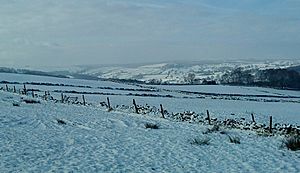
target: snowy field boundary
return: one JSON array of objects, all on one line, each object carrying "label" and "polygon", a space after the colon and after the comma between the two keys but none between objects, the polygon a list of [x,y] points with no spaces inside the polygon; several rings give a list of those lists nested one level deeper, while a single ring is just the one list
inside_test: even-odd
[{"label": "snowy field boundary", "polygon": [[[117,106],[107,100],[100,105],[87,102],[81,100],[76,103],[64,100],[41,96],[37,93],[26,92],[27,96],[12,92],[0,91],[0,108],[1,112],[0,135],[1,156],[0,172],[147,172],[251,172],[300,172],[299,151],[288,150],[286,145],[291,144],[286,137],[291,135],[280,134],[274,131],[271,135],[268,131],[260,134],[253,130],[240,129],[235,127],[228,127],[216,124],[215,115],[210,115],[210,126],[207,114],[198,114],[203,117],[195,118],[204,122],[197,122],[190,119],[195,113],[189,111],[178,115],[181,119],[177,120],[172,117],[178,113],[170,113],[166,110],[162,111],[160,106],[155,108],[149,105],[140,105],[138,100],[135,101],[136,107],[132,105]],[[165,119],[161,117],[164,112]],[[138,107],[138,114],[135,112]]]},{"label": "snowy field boundary", "polygon": [[[231,119],[219,120],[216,114],[214,118],[210,116],[209,110],[206,111],[206,116],[203,112],[199,114],[193,111],[175,112],[168,111],[163,109],[163,105],[160,103],[160,108],[146,104],[144,105],[137,105],[135,99],[133,99],[133,105],[124,105],[126,104],[110,106],[109,97],[107,97],[107,102],[100,102],[99,104],[89,103],[85,100],[85,96],[83,93],[81,102],[80,99],[81,98],[69,96],[61,92],[61,99],[56,99],[51,95],[49,91],[44,91],[31,89],[27,89],[24,83],[24,88],[17,91],[15,87],[11,88],[7,85],[4,87],[0,87],[0,90],[15,93],[21,95],[30,96],[35,99],[41,99],[47,101],[51,101],[57,103],[68,104],[72,104],[95,107],[100,107],[104,108],[108,111],[114,111],[126,113],[134,113],[144,115],[161,117],[168,120],[172,121],[194,123],[204,125],[211,125],[226,128],[232,129],[249,130],[254,131],[258,134],[267,136],[282,135],[300,135],[300,126],[296,124],[283,124],[277,123],[272,121],[272,116],[270,116],[270,124],[260,123],[255,120],[255,115],[251,114],[252,121],[247,121],[245,117],[236,119]],[[36,102],[40,102],[26,98],[22,100],[27,103]],[[40,95],[41,91],[45,95]]]}]

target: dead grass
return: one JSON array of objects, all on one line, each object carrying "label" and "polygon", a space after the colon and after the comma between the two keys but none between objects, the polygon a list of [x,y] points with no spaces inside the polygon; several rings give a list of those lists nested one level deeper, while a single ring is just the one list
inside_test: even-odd
[{"label": "dead grass", "polygon": [[282,145],[287,148],[293,151],[295,151],[300,150],[300,136],[298,135],[293,135],[295,136],[291,136],[286,138],[282,141]]},{"label": "dead grass", "polygon": [[202,138],[196,138],[192,139],[190,143],[193,145],[209,145],[210,144],[210,140],[212,139],[206,137],[204,138],[200,139]]},{"label": "dead grass", "polygon": [[146,123],[145,126],[145,128],[155,129],[159,129],[159,125],[150,123]]}]

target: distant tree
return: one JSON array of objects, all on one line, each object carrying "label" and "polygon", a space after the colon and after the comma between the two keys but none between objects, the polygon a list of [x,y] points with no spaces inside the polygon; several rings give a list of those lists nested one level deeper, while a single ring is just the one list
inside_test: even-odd
[{"label": "distant tree", "polygon": [[184,81],[189,84],[193,84],[195,80],[195,74],[193,73],[188,73],[188,75],[184,77]]},{"label": "distant tree", "polygon": [[220,81],[222,84],[243,85],[257,86],[270,87],[280,88],[287,89],[300,89],[300,74],[297,72],[293,70],[281,69],[272,69],[252,71],[244,71],[240,68],[238,68],[230,72],[228,72],[223,75]]},{"label": "distant tree", "polygon": [[251,71],[243,71],[243,69],[242,68],[238,68],[230,72],[229,72],[223,75],[221,79],[221,83],[228,84],[232,84],[245,85],[253,83],[254,79],[254,77],[251,73]]},{"label": "distant tree", "polygon": [[202,85],[217,85],[216,81],[212,80],[208,80],[204,79],[202,82]]},{"label": "distant tree", "polygon": [[258,72],[256,75],[255,80],[258,84],[272,87],[287,88],[300,89],[300,74],[293,70],[281,69],[266,69],[268,70],[263,70]]},{"label": "distant tree", "polygon": [[160,79],[150,79],[150,80],[146,82],[149,84],[159,85],[162,84],[162,80]]}]

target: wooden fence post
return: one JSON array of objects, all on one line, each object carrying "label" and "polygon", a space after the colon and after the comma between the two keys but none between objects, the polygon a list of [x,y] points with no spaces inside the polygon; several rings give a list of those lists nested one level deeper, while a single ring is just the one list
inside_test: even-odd
[{"label": "wooden fence post", "polygon": [[253,112],[251,115],[252,117],[252,122],[256,123],[255,122],[255,120]]},{"label": "wooden fence post", "polygon": [[133,99],[133,104],[135,108],[135,112],[138,114],[139,114],[137,105],[136,104],[135,99]]},{"label": "wooden fence post", "polygon": [[109,97],[107,97],[107,102],[109,111],[111,108],[110,101]]},{"label": "wooden fence post", "polygon": [[32,90],[32,97],[34,98],[35,97],[34,94],[34,90]]},{"label": "wooden fence post", "polygon": [[85,97],[86,96],[82,95],[83,103],[84,107],[86,104],[86,102]]},{"label": "wooden fence post", "polygon": [[209,124],[210,125],[211,125],[211,121],[209,111],[207,109],[207,117]]},{"label": "wooden fence post", "polygon": [[14,85],[13,90],[13,92],[16,93],[16,87]]},{"label": "wooden fence post", "polygon": [[162,104],[160,104],[161,111],[162,117],[163,118],[165,118],[164,114],[164,110]]},{"label": "wooden fence post", "polygon": [[9,89],[7,83],[6,86],[6,90],[8,93]]},{"label": "wooden fence post", "polygon": [[47,100],[47,93],[48,92],[44,91],[44,99]]},{"label": "wooden fence post", "polygon": [[27,95],[27,91],[25,83],[24,86],[24,94]]},{"label": "wooden fence post", "polygon": [[61,93],[61,103],[64,103],[64,95],[65,94]]},{"label": "wooden fence post", "polygon": [[271,134],[272,132],[272,116],[270,116],[270,123],[269,130]]}]

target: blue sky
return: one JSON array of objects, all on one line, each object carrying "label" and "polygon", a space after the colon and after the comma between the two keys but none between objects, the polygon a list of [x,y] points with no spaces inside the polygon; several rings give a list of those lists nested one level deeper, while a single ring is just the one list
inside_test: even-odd
[{"label": "blue sky", "polygon": [[28,65],[39,66],[48,66],[87,64],[115,64],[181,60],[193,61],[197,60],[250,59],[300,59],[300,0],[294,0],[62,0],[0,0],[0,65],[24,66]]}]

